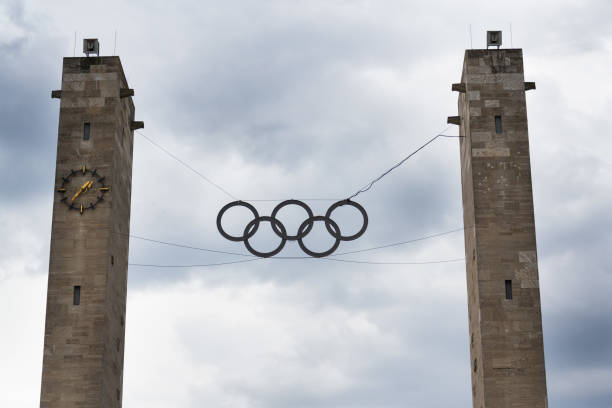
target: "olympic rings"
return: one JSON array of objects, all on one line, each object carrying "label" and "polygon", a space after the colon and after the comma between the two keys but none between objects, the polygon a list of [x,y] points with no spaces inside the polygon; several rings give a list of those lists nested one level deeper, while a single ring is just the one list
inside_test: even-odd
[{"label": "olympic rings", "polygon": [[[348,199],[339,201],[331,205],[324,216],[319,215],[315,216],[309,206],[301,201],[292,199],[283,201],[274,208],[270,216],[260,216],[254,206],[246,202],[236,201],[227,204],[219,211],[216,222],[218,230],[222,236],[229,240],[236,242],[242,241],[249,252],[258,257],[270,257],[279,253],[284,247],[287,241],[297,241],[301,249],[307,254],[313,257],[323,257],[331,255],[339,246],[341,241],[350,241],[361,237],[366,231],[368,224],[368,215],[364,208],[359,204]],[[357,209],[362,215],[363,223],[358,232],[352,235],[343,236],[339,226],[331,217],[334,210],[346,204]],[[222,226],[222,217],[227,210],[236,206],[242,206],[250,210],[254,217],[245,227],[242,236],[234,236],[227,233]],[[303,240],[310,232],[317,221],[324,221],[326,229],[335,240],[331,248],[322,252],[315,252],[306,247]],[[269,252],[261,252],[254,249],[249,241],[257,232],[261,222],[270,222],[273,231],[281,240],[280,244],[273,250]],[[296,235],[288,235],[285,226],[276,218],[280,210],[289,205],[296,205],[303,208],[309,216],[300,225]]]}]

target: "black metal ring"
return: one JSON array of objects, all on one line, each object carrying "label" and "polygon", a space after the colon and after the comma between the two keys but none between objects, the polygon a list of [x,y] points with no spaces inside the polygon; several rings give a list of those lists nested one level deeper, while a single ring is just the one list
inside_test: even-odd
[{"label": "black metal ring", "polygon": [[[359,204],[353,201],[346,199],[337,202],[330,206],[325,215],[326,220],[325,224],[328,231],[331,235],[343,241],[349,241],[354,240],[358,238],[363,235],[367,228],[368,224],[368,217],[366,212],[364,208]],[[337,208],[345,205],[349,205],[354,207],[361,212],[363,219],[363,224],[360,230],[356,233],[352,235],[346,237],[341,235],[337,236],[330,226],[328,220],[331,221],[331,213]]]},{"label": "black metal ring", "polygon": [[[245,228],[244,233],[245,238],[244,241],[245,246],[250,253],[256,256],[264,258],[270,257],[275,255],[279,253],[283,248],[287,240],[286,235],[286,230],[283,224],[278,220],[270,216],[260,216],[262,217],[257,217],[250,221]],[[271,225],[278,224],[282,234],[281,238],[281,242],[277,248],[272,251],[268,252],[260,252],[256,250],[250,245],[249,240],[254,234],[248,232],[251,227],[256,231],[261,221],[269,221]]]},{"label": "black metal ring", "polygon": [[[253,236],[257,231],[259,227],[259,215],[257,211],[254,206],[246,202],[238,200],[227,204],[219,211],[216,222],[218,230],[222,236],[231,241],[239,242],[241,241],[245,241]],[[243,235],[238,237],[227,234],[223,229],[221,224],[221,220],[223,215],[226,211],[235,206],[242,206],[247,208],[253,213],[255,222],[250,231],[246,228]]]},{"label": "black metal ring", "polygon": [[[279,211],[285,206],[290,205],[297,205],[303,208],[308,214],[308,218],[313,218],[313,213],[309,206],[305,203],[301,201],[293,199],[289,199],[291,200],[286,200],[277,205],[273,210],[270,217],[276,220],[276,216]],[[303,232],[292,236],[284,234],[285,238],[290,241],[294,241],[301,237],[307,235],[311,230],[314,224],[312,221]],[[271,223],[272,228],[276,235],[282,238],[283,236],[276,226],[274,222]]]},{"label": "black metal ring", "polygon": [[[328,208],[325,216],[314,216],[309,206],[302,201],[291,199],[282,202],[276,206],[270,216],[260,216],[254,206],[246,202],[240,201],[234,201],[224,206],[217,215],[217,227],[221,235],[232,241],[243,241],[248,251],[252,254],[259,257],[272,257],[281,251],[288,240],[297,240],[301,249],[307,254],[313,257],[324,257],[330,255],[338,248],[341,241],[349,241],[357,239],[364,234],[368,225],[368,217],[364,208],[359,204],[348,199],[338,201]],[[242,236],[232,236],[224,231],[221,222],[224,214],[230,207],[241,206],[248,208],[253,214],[255,218],[246,225]],[[330,217],[334,210],[345,205],[355,207],[363,216],[363,224],[359,231],[353,235],[343,236],[338,224]],[[336,240],[331,248],[323,252],[316,252],[309,249],[305,246],[303,239],[312,229],[315,221],[324,221],[328,233]],[[249,241],[256,233],[262,221],[270,222],[273,231],[281,240],[280,246],[269,252],[261,252],[256,250],[250,245]],[[307,212],[308,217],[299,227],[296,235],[288,236],[285,226],[276,217],[282,208],[292,204],[300,206]]]},{"label": "black metal ring", "polygon": [[[305,220],[300,226],[298,230],[298,242],[301,249],[307,254],[313,257],[324,257],[329,255],[333,253],[338,247],[340,243],[341,239],[341,233],[339,227],[336,222],[331,219],[327,217],[321,216],[312,216]],[[322,252],[314,252],[307,248],[303,242],[303,238],[304,236],[303,231],[308,225],[312,224],[316,221],[324,221],[326,225],[330,224],[336,231],[336,233],[331,235],[335,238],[335,243],[329,250]]]}]

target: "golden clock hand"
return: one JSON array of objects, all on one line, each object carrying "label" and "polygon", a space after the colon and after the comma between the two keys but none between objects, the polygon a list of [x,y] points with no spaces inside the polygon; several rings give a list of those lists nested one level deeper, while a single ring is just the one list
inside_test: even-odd
[{"label": "golden clock hand", "polygon": [[86,190],[86,187],[89,183],[89,181],[88,181],[82,185],[80,189],[73,197],[71,201],[74,202],[74,201],[82,192]]},{"label": "golden clock hand", "polygon": [[81,194],[82,190],[80,190],[72,197],[71,202],[74,202],[79,195]]}]

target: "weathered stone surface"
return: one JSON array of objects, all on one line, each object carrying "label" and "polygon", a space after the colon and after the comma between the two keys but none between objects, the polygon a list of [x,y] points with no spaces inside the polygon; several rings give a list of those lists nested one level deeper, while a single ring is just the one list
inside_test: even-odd
[{"label": "weathered stone surface", "polygon": [[[460,139],[468,298],[473,404],[474,408],[547,408],[547,400],[537,259],[525,98],[522,49],[495,50],[466,50],[461,84],[465,84],[467,92],[459,95],[460,135],[466,136]],[[512,280],[512,299],[506,299],[505,280]],[[502,132],[496,133],[494,116],[502,117]]]},{"label": "weathered stone surface", "polygon": [[[56,193],[53,213],[40,407],[120,407],[122,403],[123,353],[127,280],[128,237],[114,232],[129,234],[133,137],[130,125],[134,118],[134,106],[131,98],[120,98],[121,89],[129,88],[118,57],[64,58],[61,96],[56,171],[56,188],[62,184],[62,177],[74,169],[81,169],[83,165],[103,175],[111,189],[97,207],[82,214],[78,211],[70,211],[60,202],[61,196]],[[80,305],[73,305],[74,286],[80,286]],[[89,140],[83,140],[83,129],[86,122],[91,124]]]},{"label": "weathered stone surface", "polygon": [[510,149],[506,147],[491,147],[489,148],[482,148],[478,149],[476,148],[472,149],[472,157],[510,157]]}]

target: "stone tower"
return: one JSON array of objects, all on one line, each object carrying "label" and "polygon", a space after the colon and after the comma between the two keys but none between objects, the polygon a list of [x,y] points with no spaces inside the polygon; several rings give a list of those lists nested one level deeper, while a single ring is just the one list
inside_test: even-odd
[{"label": "stone tower", "polygon": [[522,49],[491,49],[466,50],[461,83],[452,85],[452,89],[459,92],[458,110],[459,116],[449,117],[449,123],[460,125],[460,146],[467,278],[473,408],[547,408],[547,398],[538,271],[525,91],[534,88],[536,84],[524,81]]},{"label": "stone tower", "polygon": [[122,392],[127,275],[131,190],[133,130],[144,125],[134,120],[133,90],[129,89],[119,57],[89,57],[64,58],[61,91],[52,91],[52,97],[61,99],[60,108],[53,212],[40,407],[122,407]]}]

